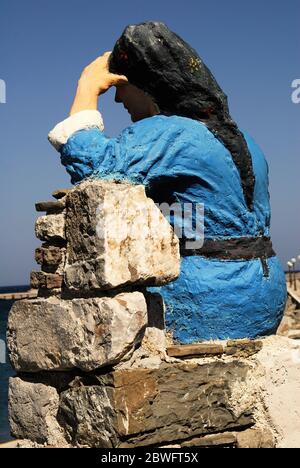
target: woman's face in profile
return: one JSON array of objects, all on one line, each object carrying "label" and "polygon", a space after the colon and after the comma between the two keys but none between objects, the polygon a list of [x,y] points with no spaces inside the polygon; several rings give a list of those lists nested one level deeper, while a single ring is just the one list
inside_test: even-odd
[{"label": "woman's face in profile", "polygon": [[132,122],[136,122],[145,118],[153,116],[159,113],[158,109],[151,97],[146,94],[140,89],[131,84],[128,83],[116,86],[115,102],[119,103],[123,103],[124,106],[128,111],[130,113]]}]

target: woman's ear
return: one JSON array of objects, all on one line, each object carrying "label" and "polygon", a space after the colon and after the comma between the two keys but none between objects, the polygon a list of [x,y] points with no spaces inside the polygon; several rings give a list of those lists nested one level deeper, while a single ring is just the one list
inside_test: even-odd
[{"label": "woman's ear", "polygon": [[151,111],[152,115],[159,115],[161,113],[160,110],[159,106],[158,105],[155,101],[152,100],[152,107]]}]

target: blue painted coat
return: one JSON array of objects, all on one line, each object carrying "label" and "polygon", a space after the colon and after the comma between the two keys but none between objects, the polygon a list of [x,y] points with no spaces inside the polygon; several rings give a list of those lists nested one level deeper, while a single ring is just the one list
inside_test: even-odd
[{"label": "blue painted coat", "polygon": [[[123,131],[118,138],[108,138],[97,127],[78,131],[72,135],[61,149],[61,159],[74,183],[92,175],[100,178],[124,180],[145,185],[149,195],[159,202],[203,203],[205,208],[205,239],[215,239],[263,236],[269,236],[270,222],[270,209],[268,187],[268,167],[263,153],[250,136],[244,133],[252,158],[255,177],[254,210],[250,212],[245,202],[239,173],[228,150],[208,129],[203,123],[182,117],[160,115],[139,121]],[[189,343],[211,339],[255,337],[274,333],[280,322],[284,311],[286,299],[286,288],[284,275],[277,257],[268,258],[269,276],[264,278],[261,261],[257,259],[248,261],[225,261],[198,256],[181,258],[181,276],[172,283],[163,287],[150,289],[161,292],[166,304],[166,327],[173,332],[175,339],[182,343]]]}]

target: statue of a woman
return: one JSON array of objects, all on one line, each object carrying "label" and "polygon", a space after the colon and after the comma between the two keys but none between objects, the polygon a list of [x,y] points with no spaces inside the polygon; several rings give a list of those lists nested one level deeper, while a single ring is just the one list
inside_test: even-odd
[{"label": "statue of a woman", "polygon": [[[82,73],[70,117],[56,126],[48,136],[61,155],[61,159],[74,184],[90,176],[115,180],[128,180],[133,183],[144,184],[148,195],[157,203],[204,205],[205,215],[204,244],[202,248],[187,249],[185,239],[181,239],[181,275],[175,282],[157,289],[163,296],[166,306],[166,326],[180,343],[190,343],[205,340],[264,336],[275,332],[282,318],[286,300],[285,278],[279,262],[272,248],[270,237],[270,211],[268,187],[268,167],[263,153],[247,133],[240,130],[230,116],[227,99],[211,73],[193,49],[162,23],[149,22],[127,27],[111,53],[107,53],[90,64]],[[116,86],[116,102],[122,102],[131,115],[133,124],[122,132],[118,138],[108,138],[103,132],[102,118],[97,109],[98,97],[112,86]],[[170,221],[176,223],[176,215]]]}]

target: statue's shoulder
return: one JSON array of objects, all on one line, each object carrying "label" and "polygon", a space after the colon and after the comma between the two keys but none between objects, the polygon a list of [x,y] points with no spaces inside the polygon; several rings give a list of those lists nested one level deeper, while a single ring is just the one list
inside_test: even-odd
[{"label": "statue's shoulder", "polygon": [[173,131],[177,132],[178,131],[194,133],[211,134],[205,124],[199,121],[190,118],[174,115],[169,116],[167,115],[160,114],[158,115],[146,118],[135,123],[125,130],[130,133],[135,132],[151,131],[152,132]]},{"label": "statue's shoulder", "polygon": [[252,155],[252,157],[258,159],[262,160],[266,160],[266,157],[261,147],[253,137],[248,132],[243,129],[240,129],[246,141],[249,150]]}]

